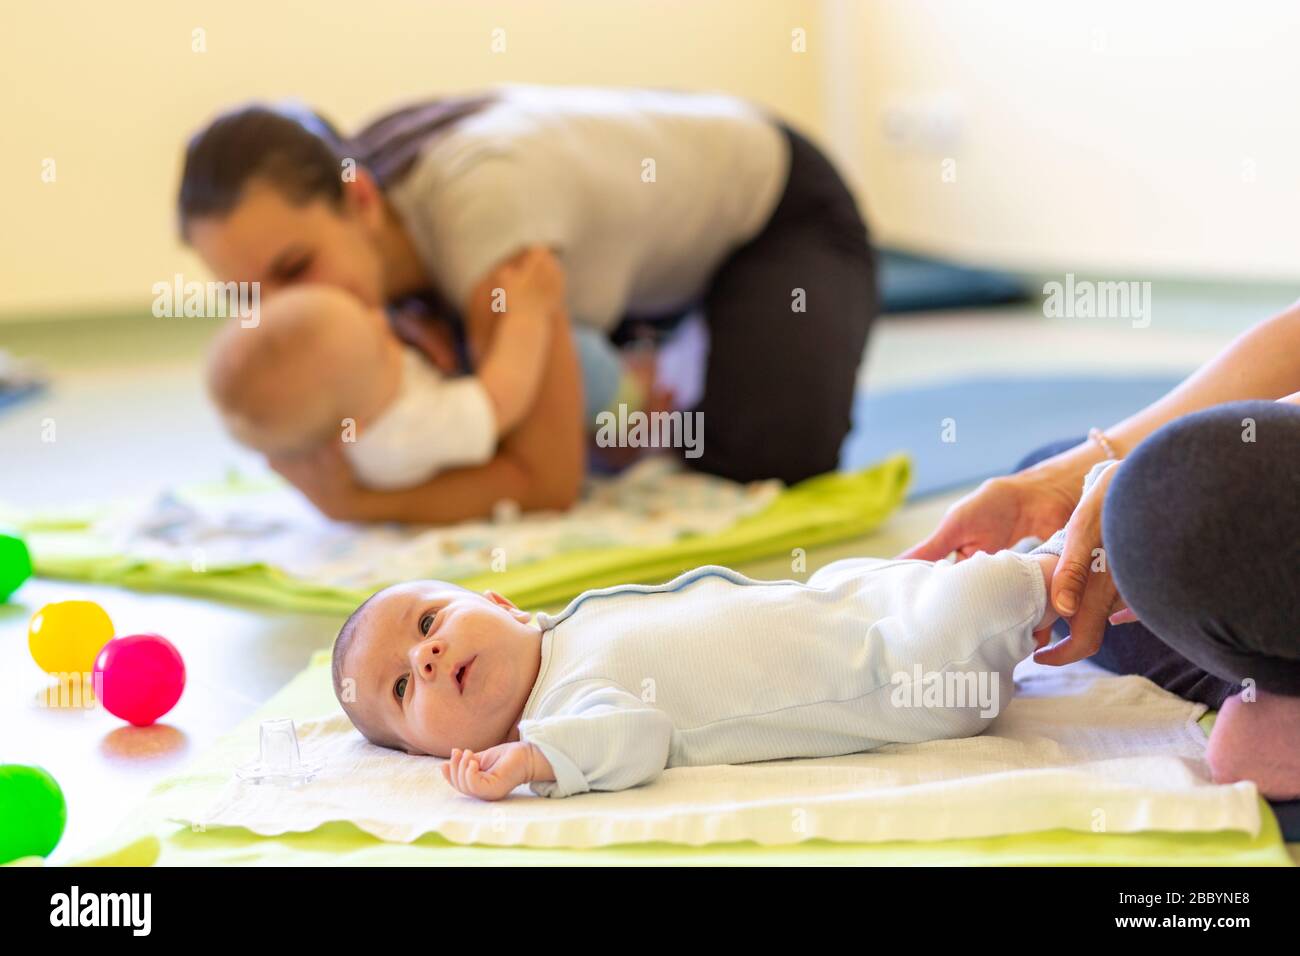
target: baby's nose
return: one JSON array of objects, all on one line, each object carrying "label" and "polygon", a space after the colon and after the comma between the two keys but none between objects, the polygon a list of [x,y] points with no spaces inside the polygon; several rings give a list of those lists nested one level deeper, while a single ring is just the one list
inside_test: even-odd
[{"label": "baby's nose", "polygon": [[412,649],[413,669],[426,680],[433,679],[436,675],[439,663],[443,660],[447,651],[447,642],[439,638],[432,638],[418,644]]}]

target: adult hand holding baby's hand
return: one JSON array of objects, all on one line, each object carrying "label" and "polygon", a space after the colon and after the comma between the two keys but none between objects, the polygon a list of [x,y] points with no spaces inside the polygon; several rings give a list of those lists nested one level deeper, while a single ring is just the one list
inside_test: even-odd
[{"label": "adult hand holding baby's hand", "polygon": [[1102,522],[1105,494],[1121,463],[1115,462],[1102,471],[1084,495],[1067,523],[1064,549],[1052,578],[1050,600],[1057,612],[1069,619],[1070,634],[1065,640],[1034,654],[1036,662],[1052,665],[1064,665],[1092,655],[1101,648],[1107,623],[1119,624],[1138,620],[1119,594],[1106,564],[1102,533]]},{"label": "adult hand holding baby's hand", "polygon": [[532,760],[531,745],[523,742],[507,742],[480,752],[453,748],[450,759],[442,767],[443,777],[459,792],[485,800],[497,800],[506,796],[518,786],[531,780]]},{"label": "adult hand holding baby's hand", "polygon": [[991,553],[1014,546],[1022,538],[1031,536],[1046,539],[1064,525],[1074,511],[1078,496],[1073,481],[1058,480],[1042,472],[1030,470],[988,480],[948,509],[938,527],[930,537],[901,554],[899,558],[937,561],[956,551],[959,562],[980,551]]}]

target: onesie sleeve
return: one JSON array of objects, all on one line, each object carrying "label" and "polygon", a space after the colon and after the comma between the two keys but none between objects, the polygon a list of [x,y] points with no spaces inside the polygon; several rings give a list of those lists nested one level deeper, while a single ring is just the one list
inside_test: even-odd
[{"label": "onesie sleeve", "polygon": [[493,458],[497,445],[498,433],[496,414],[487,391],[477,377],[466,375],[445,381],[437,393],[437,398],[428,409],[433,446],[438,449],[438,459],[434,471],[457,467],[465,467],[485,464]]},{"label": "onesie sleeve", "polygon": [[363,430],[356,441],[343,443],[345,457],[362,486],[378,490],[393,490],[417,486],[444,470],[485,464],[493,458],[497,445],[496,415],[488,394],[478,379],[470,375],[449,379],[409,364],[405,373],[416,379],[409,388],[404,385],[396,401],[375,421]]},{"label": "onesie sleeve", "polygon": [[613,685],[597,684],[583,690],[557,714],[520,722],[520,740],[537,745],[553,768],[557,780],[532,782],[530,789],[541,797],[562,797],[593,790],[623,790],[657,779],[667,763],[673,726],[668,714]]},{"label": "onesie sleeve", "polygon": [[894,619],[902,626],[897,638],[905,639],[909,663],[920,662],[926,672],[945,671],[1010,673],[1034,649],[1033,626],[1042,616],[1048,599],[1042,573],[1034,558],[1008,550],[991,554],[980,552],[957,564],[921,564],[920,574],[899,575],[896,579],[902,604]]}]

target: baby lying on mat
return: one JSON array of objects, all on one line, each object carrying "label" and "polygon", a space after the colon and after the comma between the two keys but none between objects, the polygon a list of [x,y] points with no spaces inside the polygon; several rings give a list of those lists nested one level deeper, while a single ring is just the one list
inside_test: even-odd
[{"label": "baby lying on mat", "polygon": [[486,800],[500,799],[525,782],[541,796],[562,797],[593,790],[619,790],[650,782],[668,767],[830,756],[871,750],[885,744],[971,736],[984,730],[1013,692],[1012,669],[1041,643],[1034,636],[1056,620],[1047,595],[1056,554],[1005,552],[976,555],[958,564],[862,558],[838,561],[816,572],[807,582],[754,580],[722,567],[704,566],[659,586],[626,585],[587,591],[559,614],[531,616],[494,591],[478,594],[444,582],[418,581],[389,587],[364,602],[345,623],[333,648],[334,691],[354,724],[375,745],[448,758],[442,773],[457,790]]}]

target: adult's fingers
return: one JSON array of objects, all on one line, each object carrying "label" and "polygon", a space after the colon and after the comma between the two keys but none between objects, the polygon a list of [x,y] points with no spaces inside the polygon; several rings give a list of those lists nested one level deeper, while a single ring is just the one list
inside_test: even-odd
[{"label": "adult's fingers", "polygon": [[956,550],[959,561],[980,550],[991,552],[1010,546],[1014,542],[1003,540],[1004,531],[1012,526],[1018,509],[1018,491],[1006,478],[995,478],[987,481],[948,508],[935,531],[926,539],[899,555],[903,559],[940,560]]},{"label": "adult's fingers", "polygon": [[[1062,616],[1072,617],[1080,606],[1092,575],[1093,562],[1099,557],[1104,558],[1102,535],[1102,521],[1106,492],[1120,462],[1116,461],[1108,464],[1091,483],[1071,514],[1065,528],[1066,538],[1062,558],[1053,576],[1051,591],[1053,605]],[[1112,587],[1109,592],[1113,597],[1114,591]]]},{"label": "adult's fingers", "polygon": [[1099,650],[1103,641],[1106,621],[1104,609],[1099,616],[1097,611],[1089,606],[1093,601],[1085,595],[1085,604],[1074,618],[1070,619],[1068,636],[1054,645],[1034,651],[1033,657],[1037,663],[1053,666],[1062,666],[1091,656]]},{"label": "adult's fingers", "polygon": [[983,489],[961,499],[948,508],[934,531],[930,536],[899,555],[899,559],[914,559],[936,561],[943,559],[952,552],[970,548],[974,543],[969,540],[970,536],[966,531],[967,515],[972,507],[979,507],[971,502]]},{"label": "adult's fingers", "polygon": [[1078,612],[1069,622],[1070,632],[1069,637],[1049,648],[1035,652],[1034,658],[1037,663],[1059,666],[1083,659],[1096,653],[1102,647],[1109,618],[1123,603],[1107,573],[1092,574]]},{"label": "adult's fingers", "polygon": [[926,539],[900,554],[897,558],[937,561],[942,559],[965,544],[958,522],[950,515],[944,518],[937,529]]},{"label": "adult's fingers", "polygon": [[1034,632],[1032,636],[1038,649],[1042,648],[1050,642],[1052,634],[1052,626],[1050,626]]},{"label": "adult's fingers", "polygon": [[1053,607],[1063,617],[1073,617],[1080,607],[1092,573],[1091,569],[1095,551],[1101,547],[1100,498],[1084,497],[1066,525],[1066,536],[1062,554],[1052,578],[1051,593]]}]

